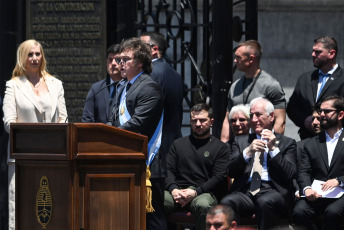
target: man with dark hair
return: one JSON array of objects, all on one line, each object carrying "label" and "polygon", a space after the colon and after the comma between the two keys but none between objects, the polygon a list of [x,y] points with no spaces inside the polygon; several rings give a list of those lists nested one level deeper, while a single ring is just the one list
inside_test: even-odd
[{"label": "man with dark hair", "polygon": [[297,82],[293,93],[289,100],[287,111],[288,117],[293,121],[295,125],[299,127],[299,134],[301,139],[305,139],[316,135],[311,127],[312,109],[315,104],[319,104],[323,99],[329,96],[334,95],[344,96],[344,72],[341,67],[337,63],[336,58],[338,51],[337,41],[331,37],[325,36],[314,40],[312,55],[314,67],[318,68],[314,71],[308,72],[300,76]]},{"label": "man with dark hair", "polygon": [[236,136],[232,145],[227,168],[227,173],[229,177],[235,179],[230,188],[230,193],[221,200],[222,204],[228,205],[234,210],[237,217],[251,216],[255,213],[259,229],[272,229],[279,225],[280,218],[291,212],[294,196],[292,185],[292,179],[295,177],[297,169],[296,160],[296,144],[294,140],[283,135],[272,131],[274,119],[274,108],[272,103],[266,99],[262,98],[254,98],[250,104],[250,119],[251,129],[256,133],[240,136]]},{"label": "man with dark hair", "polygon": [[[323,193],[328,192],[332,189],[344,186],[344,137],[343,128],[344,106],[344,98],[336,96],[329,96],[322,101],[319,109],[320,115],[320,122],[321,128],[325,131],[310,139],[305,143],[297,178],[300,189],[305,197],[298,200],[295,206],[293,215],[295,224],[299,227],[304,227],[304,229],[317,229],[314,219],[318,214],[323,214],[324,220],[323,229],[339,229],[344,217],[344,196],[337,198],[325,198]],[[322,188],[318,189],[311,187],[315,180],[319,180]]]},{"label": "man with dark hair", "polygon": [[111,101],[114,97],[116,93],[116,86],[118,82],[122,79],[120,71],[120,67],[116,60],[120,55],[119,44],[115,44],[110,46],[107,50],[107,71],[108,75],[106,78],[99,81],[93,84],[90,89],[86,98],[82,118],[82,122],[99,123],[107,123],[108,119],[109,110]]},{"label": "man with dark hair", "polygon": [[153,69],[151,76],[161,87],[163,91],[164,97],[164,113],[162,135],[162,141],[164,149],[163,154],[163,160],[165,161],[168,151],[174,140],[182,136],[181,132],[181,128],[183,112],[183,81],[179,73],[174,70],[169,64],[164,61],[163,57],[165,54],[167,47],[167,43],[165,39],[162,34],[155,32],[145,32],[141,34],[140,39],[150,47],[152,57]]},{"label": "man with dark hair", "polygon": [[[316,132],[317,136],[322,131],[320,125],[320,112],[319,114],[320,105],[318,104],[317,103],[313,109],[312,118],[312,128],[315,134]],[[304,146],[304,145],[309,138],[308,138],[297,142],[297,157],[298,167],[300,167],[301,157]],[[300,198],[300,194],[303,192],[300,193],[298,184],[297,185],[297,180],[296,177],[293,181],[294,187],[296,191],[295,195],[297,199]]]},{"label": "man with dark hair", "polygon": [[166,220],[163,209],[164,193],[164,176],[162,173],[166,166],[161,159],[161,142],[163,102],[163,95],[160,87],[150,76],[152,69],[151,56],[149,47],[138,38],[130,38],[122,42],[120,49],[121,54],[117,61],[120,65],[121,74],[125,82],[122,88],[116,96],[114,107],[110,116],[112,119],[111,123],[115,126],[122,129],[142,134],[148,136],[148,155],[147,164],[150,168],[151,174],[150,180],[152,184],[152,205],[155,211],[147,213],[147,229],[150,230],[162,229],[163,230],[167,228]]},{"label": "man with dark hair", "polygon": [[206,216],[206,229],[209,230],[233,230],[237,229],[237,223],[234,219],[234,214],[233,210],[229,207],[224,205],[216,205],[209,210]]},{"label": "man with dark hair", "polygon": [[286,109],[286,103],[285,94],[279,82],[268,73],[261,69],[260,64],[260,60],[262,56],[262,50],[260,44],[254,40],[249,40],[239,44],[236,48],[234,62],[238,70],[244,72],[244,76],[235,81],[231,86],[228,95],[228,103],[227,112],[223,122],[221,134],[221,141],[228,142],[233,134],[231,134],[228,118],[229,113],[232,107],[239,104],[248,104],[253,99],[257,97],[262,97],[268,99],[274,105],[274,113],[275,119],[273,128],[275,132],[283,134],[285,129]]},{"label": "man with dark hair", "polygon": [[191,108],[190,120],[192,135],[178,139],[174,141],[167,156],[167,177],[165,182],[166,186],[164,207],[167,215],[178,210],[189,210],[197,217],[195,229],[200,230],[205,230],[205,217],[208,209],[217,203],[217,199],[214,193],[224,189],[226,182],[225,170],[228,160],[228,147],[218,139],[210,134],[210,129],[213,123],[213,115],[212,110],[207,104],[197,104]]}]

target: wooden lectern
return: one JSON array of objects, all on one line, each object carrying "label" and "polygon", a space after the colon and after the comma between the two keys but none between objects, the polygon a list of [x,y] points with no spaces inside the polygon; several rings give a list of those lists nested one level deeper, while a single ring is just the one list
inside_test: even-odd
[{"label": "wooden lectern", "polygon": [[10,140],[10,148],[11,158],[16,159],[16,230],[36,229],[59,230],[78,230],[82,229],[89,230],[140,230],[145,229],[146,223],[145,205],[146,201],[146,173],[147,137],[103,124],[76,123],[70,124],[42,123],[15,123],[11,125]]}]

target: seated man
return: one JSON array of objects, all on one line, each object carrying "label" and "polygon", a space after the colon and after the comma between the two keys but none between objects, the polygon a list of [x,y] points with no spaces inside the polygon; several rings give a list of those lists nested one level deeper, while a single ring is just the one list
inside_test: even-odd
[{"label": "seated man", "polygon": [[[313,110],[312,117],[312,124],[311,122],[312,129],[315,134],[319,134],[321,132],[320,123],[320,115],[319,113],[320,105],[316,105]],[[297,159],[298,167],[300,167],[301,157],[305,142],[310,138],[307,138],[297,142]],[[300,198],[300,194],[299,187],[297,183],[297,179],[295,177],[293,181],[294,187],[296,192],[295,193],[296,199],[298,199]],[[302,190],[301,193],[302,195]]]},{"label": "seated man", "polygon": [[[300,189],[305,197],[298,200],[294,208],[293,216],[296,227],[304,227],[301,229],[318,229],[315,223],[315,217],[322,213],[324,217],[324,224],[322,229],[334,230],[335,229],[341,229],[340,226],[344,218],[344,196],[337,198],[322,198],[322,193],[334,188],[344,186],[344,137],[343,128],[344,106],[344,98],[333,96],[329,96],[322,101],[319,109],[320,115],[320,127],[325,131],[305,142],[301,157],[301,161],[298,173],[297,179]],[[319,190],[311,187],[314,180],[320,180],[322,184]]]},{"label": "seated man", "polygon": [[[231,148],[227,173],[229,177],[234,178],[234,182],[231,186],[229,195],[225,196],[221,201],[222,204],[229,205],[234,211],[237,217],[250,216],[255,213],[257,220],[259,229],[270,229],[278,225],[280,216],[287,214],[287,206],[292,204],[294,197],[292,185],[292,180],[296,173],[297,168],[296,163],[296,144],[294,140],[272,131],[274,119],[274,108],[271,102],[263,98],[254,98],[250,104],[250,122],[252,130],[256,132],[249,135],[240,136],[236,136]],[[292,208],[289,206],[289,212]]]},{"label": "seated man", "polygon": [[230,207],[223,205],[216,205],[209,210],[206,216],[206,229],[209,230],[233,230],[237,229],[237,223],[234,219],[234,215],[233,211]]},{"label": "seated man", "polygon": [[205,217],[208,209],[217,203],[217,199],[213,193],[218,190],[224,190],[223,185],[226,185],[226,176],[225,170],[228,160],[229,150],[227,146],[218,139],[210,134],[210,128],[213,123],[213,115],[212,110],[207,104],[198,104],[192,107],[190,121],[191,123],[192,135],[177,139],[173,144],[167,156],[167,177],[165,181],[166,186],[164,206],[167,215],[178,210],[189,210],[197,217],[196,226],[197,230],[205,230]]}]

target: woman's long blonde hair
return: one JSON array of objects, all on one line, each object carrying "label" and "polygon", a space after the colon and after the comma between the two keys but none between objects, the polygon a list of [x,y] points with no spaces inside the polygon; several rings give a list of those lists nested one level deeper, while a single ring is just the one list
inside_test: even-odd
[{"label": "woman's long blonde hair", "polygon": [[42,77],[47,75],[51,76],[47,71],[47,67],[45,55],[41,44],[37,41],[33,39],[32,39],[24,41],[20,44],[17,50],[17,56],[16,65],[12,73],[12,78],[13,78],[25,75],[26,71],[26,69],[25,69],[28,56],[29,53],[32,47],[37,45],[40,47],[40,51],[42,56],[41,60],[41,64],[39,68],[39,73],[41,78]]}]

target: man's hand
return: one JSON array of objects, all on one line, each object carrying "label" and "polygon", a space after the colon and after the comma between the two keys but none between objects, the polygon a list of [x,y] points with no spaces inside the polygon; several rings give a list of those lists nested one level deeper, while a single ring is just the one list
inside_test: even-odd
[{"label": "man's hand", "polygon": [[328,180],[324,183],[322,185],[322,190],[325,191],[329,190],[335,187],[339,186],[339,181],[338,183],[337,179],[332,179]]},{"label": "man's hand", "polygon": [[247,148],[246,154],[248,157],[252,157],[255,153],[256,152],[261,152],[263,153],[265,151],[266,143],[265,141],[257,139],[256,139],[254,140],[253,140],[251,144]]},{"label": "man's hand", "polygon": [[173,189],[171,193],[173,198],[175,202],[180,204],[182,207],[186,204],[185,203],[182,190],[177,189]]},{"label": "man's hand", "polygon": [[196,191],[192,189],[185,189],[181,190],[177,189],[174,189],[171,193],[173,198],[177,204],[178,202],[183,208],[186,205],[196,197],[197,195]]},{"label": "man's hand", "polygon": [[261,133],[261,137],[262,139],[267,141],[267,146],[269,149],[269,151],[273,151],[276,147],[275,146],[276,137],[272,131],[267,129],[266,129]]},{"label": "man's hand", "polygon": [[187,188],[188,189],[185,189],[181,190],[183,194],[185,204],[184,205],[180,205],[183,207],[191,201],[197,196],[197,192],[195,190]]},{"label": "man's hand", "polygon": [[314,201],[320,197],[322,196],[320,195],[315,191],[310,188],[309,188],[305,190],[305,198],[306,196],[307,200],[312,201]]}]

